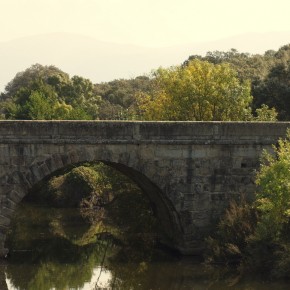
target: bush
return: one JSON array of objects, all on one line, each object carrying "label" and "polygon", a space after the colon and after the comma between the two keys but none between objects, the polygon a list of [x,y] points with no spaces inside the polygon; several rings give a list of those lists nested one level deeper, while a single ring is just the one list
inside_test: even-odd
[{"label": "bush", "polygon": [[65,174],[60,176],[54,177],[48,182],[48,192],[44,194],[47,198],[50,204],[56,207],[79,207],[81,200],[90,196],[93,191],[95,190],[98,177],[98,173],[89,167],[84,166],[80,166],[75,168]]},{"label": "bush", "polygon": [[219,223],[218,228],[214,236],[210,237],[206,240],[207,248],[205,255],[206,261],[208,263],[240,264],[241,261],[244,256],[248,243],[248,239],[254,232],[257,219],[257,213],[254,207],[246,202],[243,197],[239,203],[234,200],[231,201],[228,208]]}]

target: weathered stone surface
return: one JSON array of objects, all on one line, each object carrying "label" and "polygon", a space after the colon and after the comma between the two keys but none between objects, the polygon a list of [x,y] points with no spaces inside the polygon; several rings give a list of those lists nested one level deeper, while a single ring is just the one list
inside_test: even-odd
[{"label": "weathered stone surface", "polygon": [[5,233],[9,225],[9,220],[17,205],[32,186],[57,170],[72,164],[79,164],[83,162],[101,161],[119,170],[136,182],[150,199],[162,226],[167,235],[167,243],[185,253],[194,253],[201,250],[204,238],[216,223],[231,198],[238,198],[244,193],[250,200],[255,190],[254,177],[254,170],[259,167],[259,158],[263,149],[271,150],[271,145],[276,143],[279,137],[283,137],[290,123],[284,122],[275,123],[227,122],[129,122],[109,121],[105,122],[71,121],[0,121],[0,241],[0,252],[6,253],[4,247]]}]

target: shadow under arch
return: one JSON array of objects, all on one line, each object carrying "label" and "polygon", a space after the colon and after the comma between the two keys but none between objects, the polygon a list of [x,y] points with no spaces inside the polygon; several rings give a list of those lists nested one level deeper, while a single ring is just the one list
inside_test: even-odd
[{"label": "shadow under arch", "polygon": [[161,242],[171,248],[175,249],[180,250],[179,247],[182,243],[182,233],[183,231],[179,220],[178,215],[173,206],[171,202],[165,195],[159,187],[155,184],[146,176],[140,172],[134,169],[123,164],[105,161],[99,161],[117,170],[123,174],[128,177],[138,185],[142,191],[149,199],[153,211],[160,224],[161,230],[162,228],[163,239]]},{"label": "shadow under arch", "polygon": [[[163,238],[160,242],[171,248],[182,252],[184,243],[183,238],[183,230],[177,213],[171,201],[166,196],[164,192],[144,174],[137,170],[129,166],[122,163],[88,157],[85,152],[71,152],[59,154],[54,154],[42,161],[31,165],[24,171],[15,171],[3,177],[5,185],[0,188],[0,194],[1,198],[0,205],[0,256],[4,256],[9,252],[5,247],[6,233],[9,228],[11,219],[15,211],[17,206],[28,193],[37,183],[54,175],[58,171],[70,166],[75,166],[87,162],[101,162],[117,170],[127,176],[139,186],[142,191],[149,199],[157,219],[162,229]],[[3,184],[3,180],[0,182]]]}]

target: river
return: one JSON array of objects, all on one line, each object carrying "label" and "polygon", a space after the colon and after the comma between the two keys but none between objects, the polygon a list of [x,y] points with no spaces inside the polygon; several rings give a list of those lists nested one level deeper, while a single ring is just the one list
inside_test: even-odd
[{"label": "river", "polygon": [[63,290],[68,289],[89,290],[93,289],[156,290],[170,290],[185,289],[202,290],[206,289],[215,290],[223,290],[227,289],[238,290],[285,290],[290,288],[290,282],[265,282],[256,277],[248,277],[240,279],[237,274],[221,267],[214,268],[203,265],[199,259],[192,257],[182,257],[157,250],[156,252],[137,256],[128,251],[122,251],[122,245],[117,245],[108,237],[96,238],[96,228],[84,220],[77,209],[54,209],[23,203],[17,211],[6,246],[11,250],[8,258],[0,262],[0,289],[17,290]]}]

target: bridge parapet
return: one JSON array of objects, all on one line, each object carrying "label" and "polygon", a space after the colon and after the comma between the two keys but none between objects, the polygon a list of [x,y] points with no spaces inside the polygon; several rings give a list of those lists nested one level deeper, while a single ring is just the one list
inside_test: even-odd
[{"label": "bridge parapet", "polygon": [[285,135],[286,129],[290,126],[290,122],[167,122],[99,121],[0,121],[0,143],[15,143],[19,142],[28,143],[60,143],[58,142],[77,144],[75,143],[94,144],[106,143],[107,144],[124,143],[128,144],[145,143],[178,144],[242,144],[246,143],[257,144],[271,144],[277,141],[278,138]]}]

